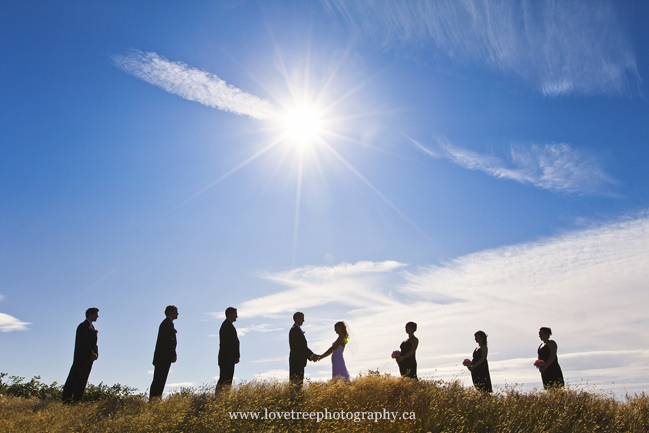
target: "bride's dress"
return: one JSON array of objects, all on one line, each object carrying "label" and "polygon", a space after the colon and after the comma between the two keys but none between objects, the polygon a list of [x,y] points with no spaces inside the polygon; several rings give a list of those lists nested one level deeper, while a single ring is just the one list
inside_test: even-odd
[{"label": "bride's dress", "polygon": [[343,380],[350,381],[350,376],[347,370],[344,359],[343,354],[345,346],[341,344],[333,351],[331,359],[332,361],[332,378],[342,378]]}]

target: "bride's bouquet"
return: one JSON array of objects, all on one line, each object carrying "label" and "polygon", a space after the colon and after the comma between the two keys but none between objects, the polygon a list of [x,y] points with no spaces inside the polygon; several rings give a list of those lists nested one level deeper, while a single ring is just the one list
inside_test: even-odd
[{"label": "bride's bouquet", "polygon": [[391,356],[394,360],[395,359],[400,356],[401,356],[401,352],[398,350],[396,350],[392,352]]},{"label": "bride's bouquet", "polygon": [[472,365],[472,361],[468,359],[464,359],[463,364],[462,362],[463,366],[469,367],[468,366]]},{"label": "bride's bouquet", "polygon": [[537,368],[540,368],[545,366],[545,362],[542,360],[538,359],[534,362],[534,366]]}]

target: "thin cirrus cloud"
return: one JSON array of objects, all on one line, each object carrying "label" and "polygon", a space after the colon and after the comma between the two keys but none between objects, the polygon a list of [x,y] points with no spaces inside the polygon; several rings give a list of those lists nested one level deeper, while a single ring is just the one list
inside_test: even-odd
[{"label": "thin cirrus cloud", "polygon": [[338,302],[353,307],[361,307],[370,302],[374,304],[393,305],[395,301],[374,288],[378,275],[389,273],[406,265],[393,261],[388,261],[379,263],[362,261],[353,265],[345,263],[330,267],[309,266],[284,272],[261,275],[266,279],[290,288],[285,291],[247,301],[242,304],[240,310],[242,316],[249,316],[270,315]]},{"label": "thin cirrus cloud", "polygon": [[435,47],[457,60],[479,62],[506,73],[517,75],[544,94],[551,96],[575,93],[580,94],[635,94],[639,89],[639,77],[632,45],[619,17],[615,2],[600,1],[596,2],[574,0],[556,1],[524,0],[520,2],[504,0],[491,1],[473,0],[408,1],[372,0],[360,2],[349,2],[342,0],[321,0],[332,14],[339,16],[360,33],[369,35],[375,42],[387,47],[399,44],[412,44],[418,47],[430,40]]},{"label": "thin cirrus cloud", "polygon": [[29,322],[24,322],[8,314],[0,313],[0,332],[4,332],[23,331],[28,329]]},{"label": "thin cirrus cloud", "polygon": [[456,146],[445,140],[438,140],[436,149],[432,149],[423,145],[417,141],[407,137],[418,149],[430,156],[449,160],[467,169],[481,171],[497,178],[509,179],[524,183],[529,183],[537,187],[557,192],[597,195],[612,195],[609,188],[617,182],[605,172],[597,159],[574,148],[566,143],[538,145],[512,145],[510,152],[510,162],[492,155],[486,155]]},{"label": "thin cirrus cloud", "polygon": [[195,386],[195,382],[179,382],[177,383],[169,383],[165,385],[165,387],[170,388],[176,388],[181,387],[186,388],[193,387]]},{"label": "thin cirrus cloud", "polygon": [[239,336],[243,336],[250,332],[258,332],[262,333],[278,331],[285,328],[275,326],[265,323],[263,324],[253,325],[246,327],[236,329]]},{"label": "thin cirrus cloud", "polygon": [[[408,320],[418,323],[419,348],[417,354],[419,375],[449,380],[458,379],[470,385],[470,376],[461,363],[474,349],[473,333],[480,329],[489,335],[489,361],[493,381],[500,387],[517,383],[527,387],[540,386],[540,375],[532,365],[539,342],[537,331],[542,325],[551,327],[559,347],[558,358],[569,384],[597,386],[621,395],[649,389],[645,366],[649,360],[647,328],[649,323],[645,310],[649,297],[649,211],[622,220],[529,243],[501,247],[464,256],[444,264],[411,269],[396,262],[362,262],[331,267],[305,267],[278,274],[275,280],[284,288],[275,294],[246,301],[239,310],[250,318],[272,323],[274,315],[303,310],[307,317],[306,328],[311,349],[318,353],[329,347],[334,336],[330,326],[338,320],[345,320],[354,332],[358,349],[354,356],[346,352],[346,361],[352,375],[375,369],[398,374],[390,355],[406,337],[403,327]],[[323,290],[323,278],[333,270],[347,272],[336,281],[336,289],[324,299],[316,296],[314,301],[308,296]],[[309,364],[307,376],[326,379],[331,374],[328,362]],[[284,375],[283,364],[269,362],[265,377],[279,371]],[[285,330],[287,318],[282,316],[276,323]],[[300,287],[299,299],[288,302],[296,295],[295,288]],[[350,302],[356,295],[361,302]]]},{"label": "thin cirrus cloud", "polygon": [[191,67],[181,62],[172,62],[154,52],[144,52],[135,49],[128,56],[118,55],[113,56],[112,60],[115,66],[144,81],[159,87],[170,93],[180,96],[188,100],[197,102],[210,107],[259,120],[269,120],[275,116],[275,107],[269,102],[226,83],[216,75]]}]

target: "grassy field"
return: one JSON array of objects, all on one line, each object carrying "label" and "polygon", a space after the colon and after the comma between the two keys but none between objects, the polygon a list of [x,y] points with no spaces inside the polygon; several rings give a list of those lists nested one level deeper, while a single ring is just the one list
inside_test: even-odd
[{"label": "grassy field", "polygon": [[[422,380],[418,382],[387,376],[369,375],[358,378],[351,384],[336,382],[309,382],[301,394],[294,395],[285,381],[255,381],[234,386],[231,391],[217,394],[195,390],[184,390],[160,401],[148,402],[141,393],[67,406],[53,399],[0,395],[0,432],[256,432],[260,431],[293,432],[619,432],[649,432],[649,398],[643,395],[621,402],[610,397],[577,390],[562,390],[547,392],[521,392],[511,389],[496,395],[485,395],[455,383]],[[398,419],[385,420],[388,412],[396,414]],[[250,412],[259,414],[259,419],[250,419]],[[239,418],[245,413],[248,419],[235,419],[235,412]]]}]

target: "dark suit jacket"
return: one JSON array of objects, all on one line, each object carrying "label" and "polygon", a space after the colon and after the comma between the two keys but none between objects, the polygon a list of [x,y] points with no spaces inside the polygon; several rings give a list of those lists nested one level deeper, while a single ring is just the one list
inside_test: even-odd
[{"label": "dark suit jacket", "polygon": [[294,324],[289,333],[289,345],[290,347],[289,364],[302,367],[306,366],[308,360],[314,353],[308,348],[306,339],[300,328]]},{"label": "dark suit jacket", "polygon": [[97,336],[97,332],[90,321],[84,320],[85,321],[78,325],[76,332],[74,356],[74,364],[84,364],[90,361],[94,361],[94,355],[98,355]]},{"label": "dark suit jacket", "polygon": [[227,318],[221,325],[219,333],[220,340],[218,358],[218,365],[232,365],[238,362],[240,357],[240,344],[235,327]]},{"label": "dark suit jacket", "polygon": [[169,364],[175,361],[176,357],[176,348],[177,344],[176,337],[176,331],[174,327],[173,322],[168,316],[162,322],[160,325],[155,348],[153,362],[154,365],[163,364]]}]

